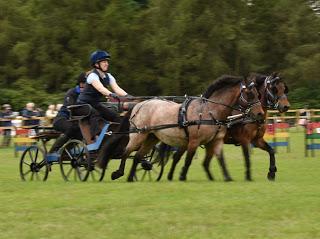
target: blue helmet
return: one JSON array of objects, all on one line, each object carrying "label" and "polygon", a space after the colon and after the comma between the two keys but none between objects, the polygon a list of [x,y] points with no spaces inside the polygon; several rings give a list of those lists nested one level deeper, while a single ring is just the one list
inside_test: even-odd
[{"label": "blue helmet", "polygon": [[97,63],[104,60],[108,60],[110,59],[110,55],[109,53],[105,51],[97,50],[98,51],[94,51],[90,56],[90,62],[93,67],[96,63]]}]

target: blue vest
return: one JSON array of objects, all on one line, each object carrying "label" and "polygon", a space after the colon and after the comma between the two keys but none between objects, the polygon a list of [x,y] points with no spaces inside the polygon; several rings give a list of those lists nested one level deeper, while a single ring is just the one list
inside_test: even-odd
[{"label": "blue vest", "polygon": [[59,111],[57,115],[57,117],[61,117],[66,118],[68,119],[70,115],[69,110],[68,111],[67,106],[73,105],[77,103],[77,100],[80,93],[79,87],[77,85],[77,87],[69,89],[66,94],[64,98],[64,102],[63,105]]},{"label": "blue vest", "polygon": [[[80,94],[78,98],[78,103],[83,104],[89,104],[93,106],[101,101],[104,96],[103,94],[102,94],[97,90],[90,84],[86,83],[84,89]],[[109,86],[110,82],[108,74],[106,74],[104,78],[101,78],[100,74],[99,73],[95,68],[92,72],[98,75],[99,77],[99,79],[103,86],[106,88]]]}]

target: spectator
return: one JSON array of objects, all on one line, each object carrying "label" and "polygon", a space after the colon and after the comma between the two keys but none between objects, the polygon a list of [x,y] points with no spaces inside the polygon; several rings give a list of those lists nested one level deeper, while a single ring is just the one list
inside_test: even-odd
[{"label": "spectator", "polygon": [[57,104],[56,106],[56,110],[57,112],[60,111],[60,110],[63,105],[64,104]]},{"label": "spectator", "polygon": [[12,125],[11,119],[14,118],[14,114],[13,114],[11,106],[9,104],[5,104],[2,106],[2,110],[0,114],[1,122],[1,127],[4,127],[3,136],[2,146],[5,147],[9,146],[11,141],[11,128],[10,128]]},{"label": "spectator", "polygon": [[303,107],[305,108],[299,110],[299,115],[300,117],[298,121],[298,125],[305,127],[306,126],[308,122],[310,117],[310,113],[308,109],[308,106]]},{"label": "spectator", "polygon": [[46,120],[47,118],[47,122],[50,126],[51,125],[53,120],[56,116],[58,112],[57,113],[56,108],[54,104],[50,104],[52,105],[49,105],[47,110],[45,114]]},{"label": "spectator", "polygon": [[27,102],[25,109],[23,109],[21,113],[22,117],[27,118],[24,122],[24,126],[32,126],[39,125],[39,119],[36,119],[41,116],[40,112],[37,110],[35,110],[35,104],[31,102],[29,102],[28,104]]}]

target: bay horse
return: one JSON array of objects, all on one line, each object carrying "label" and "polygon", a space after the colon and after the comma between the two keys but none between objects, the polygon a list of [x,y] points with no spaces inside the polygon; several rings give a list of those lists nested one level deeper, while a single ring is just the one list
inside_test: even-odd
[{"label": "bay horse", "polygon": [[[275,180],[275,175],[277,171],[275,156],[275,153],[273,149],[263,138],[266,131],[266,124],[262,124],[253,120],[252,121],[236,124],[228,130],[224,140],[225,143],[232,144],[241,145],[245,161],[246,170],[245,175],[246,180],[250,181],[252,180],[250,167],[251,169],[250,156],[249,151],[250,143],[259,148],[269,153],[269,171],[266,177],[270,180]],[[268,109],[275,109],[282,113],[289,110],[290,106],[287,95],[289,90],[286,84],[278,73],[274,73],[269,76],[255,73],[252,73],[249,79],[256,81],[261,103],[266,117]]]},{"label": "bay horse", "polygon": [[[270,160],[269,169],[267,176],[268,180],[274,180],[276,171],[277,171],[275,157],[275,153],[272,147],[263,139],[266,129],[266,125],[260,121],[260,122],[253,119],[247,119],[229,127],[224,137],[224,143],[229,144],[241,145],[245,161],[246,170],[245,175],[246,180],[250,181],[252,180],[251,173],[251,167],[249,149],[251,143],[256,147],[257,147],[268,152]],[[282,113],[287,111],[291,107],[287,97],[288,91],[288,87],[282,79],[277,73],[274,73],[269,76],[255,73],[252,73],[248,79],[256,82],[260,100],[263,108],[265,119],[266,121],[266,114],[268,109],[276,109]],[[168,174],[168,180],[172,180],[175,167],[184,152],[182,149],[179,149],[173,156],[173,160],[171,168]],[[203,166],[209,180],[213,180],[213,177],[209,167],[210,166],[211,158],[206,158],[203,163]],[[224,162],[223,151],[218,157],[219,163]],[[225,177],[226,172],[223,172]],[[238,112],[232,112],[235,114]],[[233,180],[230,177],[229,180]]]},{"label": "bay horse", "polygon": [[[264,113],[258,98],[258,94],[253,82],[247,80],[239,77],[224,75],[218,79],[208,87],[202,97],[187,99],[184,103],[180,104],[170,101],[155,99],[148,100],[137,104],[133,109],[129,117],[125,119],[135,131],[131,132],[129,141],[122,156],[118,170],[114,171],[111,176],[113,180],[118,178],[124,175],[125,164],[127,159],[131,152],[138,150],[134,157],[133,164],[127,181],[133,181],[137,165],[159,140],[169,145],[180,147],[180,149],[187,150],[187,154],[184,166],[180,176],[181,181],[186,180],[186,175],[196,150],[199,145],[204,145],[206,149],[206,158],[211,158],[214,154],[219,156],[222,151],[223,141],[226,131],[226,120],[233,110],[238,109],[234,106],[236,105],[246,110],[246,114],[252,115],[255,119],[260,120],[264,118]],[[226,173],[227,171],[222,161],[221,166]],[[116,146],[117,142],[111,142]],[[226,174],[226,179],[230,176]]]}]

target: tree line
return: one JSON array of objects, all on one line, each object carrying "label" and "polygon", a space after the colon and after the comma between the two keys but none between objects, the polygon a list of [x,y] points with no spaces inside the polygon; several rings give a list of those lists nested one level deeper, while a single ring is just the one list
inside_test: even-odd
[{"label": "tree line", "polygon": [[279,71],[290,87],[289,98],[294,108],[307,106],[320,109],[320,17],[314,9],[314,1],[298,0],[210,0],[89,0],[15,0],[7,1],[1,0],[0,5],[0,49],[1,53],[0,64],[0,103],[10,103],[16,108],[22,108],[27,101],[32,101],[41,106],[61,102],[66,90],[75,85],[75,79],[79,73],[89,69],[89,54],[96,49],[106,49],[111,55],[110,70],[123,88],[133,95],[200,95],[212,81],[222,74],[228,74],[246,76],[251,72],[270,73]]}]

